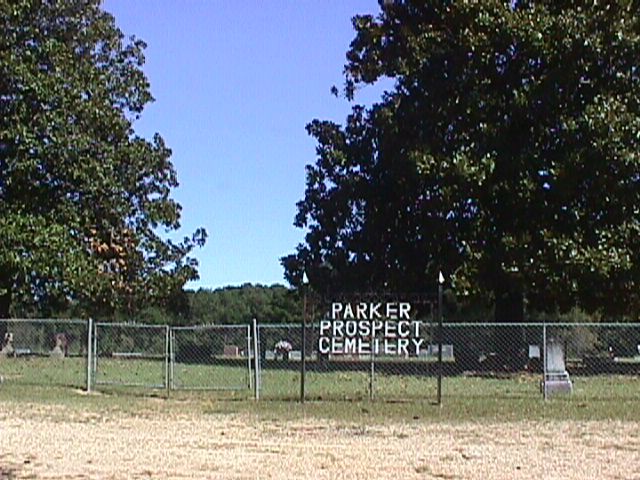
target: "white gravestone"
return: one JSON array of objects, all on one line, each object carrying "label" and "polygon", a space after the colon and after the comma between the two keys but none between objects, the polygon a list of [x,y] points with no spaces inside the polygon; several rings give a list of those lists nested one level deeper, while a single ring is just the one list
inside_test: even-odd
[{"label": "white gravestone", "polygon": [[540,346],[538,345],[532,344],[534,345],[529,345],[528,350],[529,350],[528,354],[528,358],[531,359],[540,359],[541,357]]},{"label": "white gravestone", "polygon": [[65,334],[56,334],[54,337],[55,345],[53,349],[50,353],[50,357],[60,359],[65,358],[66,354],[66,350],[67,342]]},{"label": "white gravestone", "polygon": [[572,383],[566,370],[564,349],[562,343],[550,338],[547,344],[546,351],[544,380],[542,386],[546,395],[550,395],[558,393],[572,393]]},{"label": "white gravestone", "polygon": [[13,333],[7,332],[2,340],[2,342],[0,345],[0,356],[3,357],[15,356],[15,350],[13,346]]},{"label": "white gravestone", "polygon": [[288,359],[290,360],[299,361],[302,359],[302,355],[301,351],[297,350],[291,350],[288,354]]}]

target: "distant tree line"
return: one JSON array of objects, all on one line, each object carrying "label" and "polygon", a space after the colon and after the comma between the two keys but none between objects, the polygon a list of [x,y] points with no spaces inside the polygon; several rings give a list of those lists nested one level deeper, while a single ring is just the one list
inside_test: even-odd
[{"label": "distant tree line", "polygon": [[[134,311],[120,310],[92,318],[102,321],[171,325],[234,324],[247,324],[254,318],[261,323],[300,323],[303,315],[303,296],[301,291],[276,284],[270,286],[248,283],[238,286],[230,286],[214,289],[183,290],[174,295],[167,301],[141,305]],[[444,291],[443,306],[445,322],[460,322],[479,323],[494,321],[494,307],[490,298],[480,299],[474,296],[464,297],[457,296],[451,288]],[[635,321],[635,317],[623,315],[605,315],[600,312],[589,313],[577,307],[566,312],[544,312],[531,308],[526,302],[522,316],[526,322],[622,322]],[[48,304],[35,308],[32,303],[15,303],[10,316],[17,318],[87,318],[81,308],[73,305],[55,309]],[[319,321],[332,300],[331,296],[324,298],[311,290],[308,297],[308,317]],[[430,316],[428,305],[414,305],[420,319],[429,321]],[[377,297],[373,294],[372,301]]]},{"label": "distant tree line", "polygon": [[[180,325],[217,324],[247,324],[255,317],[260,323],[289,323],[300,322],[303,308],[302,297],[298,291],[279,285],[263,286],[248,283],[240,286],[231,286],[215,289],[182,290],[170,297],[167,301],[138,306],[136,310],[120,309],[94,318],[102,321],[125,322],[131,321],[140,323]],[[48,305],[39,307],[28,304],[15,303],[12,309],[12,317],[42,318],[46,317],[57,318],[85,318],[81,308],[72,304],[63,308],[55,309]]]},{"label": "distant tree line", "polygon": [[190,323],[238,324],[249,322],[254,318],[263,323],[288,323],[299,322],[302,316],[302,300],[299,292],[280,285],[265,286],[260,285],[245,284],[237,287],[226,287],[214,290],[204,289],[186,292],[189,310],[183,319]]}]

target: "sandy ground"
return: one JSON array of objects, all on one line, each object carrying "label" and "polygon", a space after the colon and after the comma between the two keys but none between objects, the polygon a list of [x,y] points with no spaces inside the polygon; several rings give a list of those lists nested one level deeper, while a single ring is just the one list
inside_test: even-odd
[{"label": "sandy ground", "polygon": [[588,422],[477,424],[414,423],[365,426],[314,420],[289,422],[262,419],[247,415],[203,415],[154,413],[139,417],[122,414],[78,413],[70,415],[60,407],[27,406],[18,408],[0,404],[0,479],[116,479],[135,478],[182,479],[191,478],[214,479],[586,479],[640,479],[640,424],[627,422]]}]

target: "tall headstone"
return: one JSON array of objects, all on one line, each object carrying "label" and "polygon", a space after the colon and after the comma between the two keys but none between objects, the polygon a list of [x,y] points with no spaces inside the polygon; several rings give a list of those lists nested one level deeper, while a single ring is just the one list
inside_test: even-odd
[{"label": "tall headstone", "polygon": [[55,345],[53,349],[50,353],[50,358],[65,358],[66,354],[67,346],[67,340],[65,334],[58,334],[54,335]]},{"label": "tall headstone", "polygon": [[546,344],[545,369],[543,383],[543,393],[547,396],[559,393],[571,393],[573,389],[569,374],[566,369],[564,348],[562,343],[554,339],[550,339]]},{"label": "tall headstone", "polygon": [[7,332],[2,340],[2,342],[0,345],[0,357],[4,357],[15,356],[15,350],[13,346],[13,333]]}]

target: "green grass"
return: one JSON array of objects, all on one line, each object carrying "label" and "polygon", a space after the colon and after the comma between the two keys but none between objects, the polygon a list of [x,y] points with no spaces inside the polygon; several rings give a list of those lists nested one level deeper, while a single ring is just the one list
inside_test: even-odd
[{"label": "green grass", "polygon": [[[261,402],[253,401],[253,392],[248,389],[233,391],[167,391],[163,389],[98,385],[99,394],[87,395],[83,393],[87,364],[81,359],[18,358],[14,359],[0,359],[0,375],[4,377],[4,383],[0,385],[0,402],[31,402],[63,405],[68,408],[101,412],[118,411],[134,414],[142,412],[249,413],[268,419],[297,419],[312,416],[351,422],[382,422],[390,420],[415,421],[448,421],[595,420],[612,419],[640,421],[640,378],[627,376],[572,377],[575,393],[565,396],[557,396],[546,402],[542,400],[539,388],[540,375],[521,375],[503,378],[447,377],[443,378],[443,406],[436,406],[436,378],[429,377],[377,375],[374,387],[374,401],[369,400],[369,377],[367,372],[308,372],[306,387],[307,402],[302,405],[297,402],[300,390],[299,372],[294,369],[270,369],[262,371]],[[174,370],[174,381],[184,387],[212,387],[244,385],[246,381],[246,368],[225,366],[177,364]],[[144,384],[164,384],[164,363],[160,361],[110,359],[99,362],[98,378]]]},{"label": "green grass", "polygon": [[0,376],[4,377],[4,382],[9,385],[17,384],[30,385],[57,385],[80,388],[86,385],[86,374],[87,368],[85,359],[77,358],[69,358],[55,359],[47,357],[21,357],[17,358],[0,358]]},{"label": "green grass", "polygon": [[138,359],[119,359],[107,358],[105,359],[99,359],[95,375],[95,380],[98,385],[102,383],[111,384],[125,384],[161,388],[165,385],[165,374],[166,366],[164,360],[159,360],[155,361]]},{"label": "green grass", "polygon": [[240,390],[248,388],[250,379],[247,367],[191,364],[176,363],[173,372],[173,383],[176,389],[204,389],[215,390],[238,389]]}]

